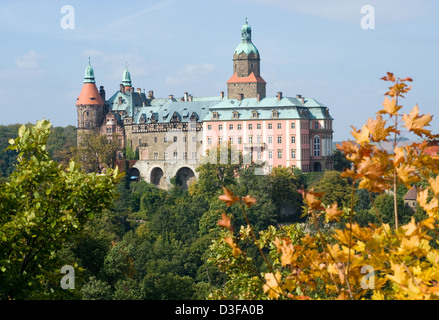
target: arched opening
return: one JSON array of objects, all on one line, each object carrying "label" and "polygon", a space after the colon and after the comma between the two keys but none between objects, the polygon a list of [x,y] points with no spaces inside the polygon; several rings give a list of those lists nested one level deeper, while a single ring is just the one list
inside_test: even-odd
[{"label": "arched opening", "polygon": [[316,172],[320,172],[322,171],[322,167],[320,163],[319,162],[315,162],[313,168],[314,170],[312,171]]},{"label": "arched opening", "polygon": [[150,177],[150,182],[155,185],[157,186],[160,185],[161,180],[163,176],[163,171],[161,168],[157,167],[153,169],[152,169]]},{"label": "arched opening", "polygon": [[128,176],[130,181],[140,181],[140,173],[138,169],[136,168],[130,168],[128,172]]},{"label": "arched opening", "polygon": [[181,186],[181,188],[185,190],[188,189],[188,184],[189,180],[195,177],[193,170],[187,167],[181,167],[177,172],[175,178],[176,176],[176,181],[177,185]]}]

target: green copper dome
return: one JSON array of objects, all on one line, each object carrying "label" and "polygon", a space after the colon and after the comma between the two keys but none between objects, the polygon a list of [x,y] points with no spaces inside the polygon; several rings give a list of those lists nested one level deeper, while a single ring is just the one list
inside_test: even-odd
[{"label": "green copper dome", "polygon": [[84,83],[95,83],[95,80],[94,71],[90,63],[90,57],[89,59],[89,63],[87,67],[86,67],[84,79]]},{"label": "green copper dome", "polygon": [[244,24],[241,29],[241,42],[238,46],[235,51],[238,55],[242,52],[246,53],[247,55],[253,52],[258,55],[258,51],[257,49],[254,45],[251,40],[251,28],[246,19]]},{"label": "green copper dome", "polygon": [[127,68],[127,65],[126,68],[123,74],[122,80],[122,84],[126,87],[131,87],[132,85],[130,73]]}]

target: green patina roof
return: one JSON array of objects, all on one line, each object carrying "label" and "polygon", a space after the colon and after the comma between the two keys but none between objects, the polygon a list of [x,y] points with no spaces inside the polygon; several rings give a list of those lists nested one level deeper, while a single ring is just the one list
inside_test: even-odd
[{"label": "green patina roof", "polygon": [[246,19],[245,23],[244,24],[241,29],[241,42],[238,46],[235,51],[238,55],[242,52],[246,53],[247,55],[253,52],[258,55],[258,51],[257,49],[254,45],[251,40],[251,28]]},{"label": "green patina roof", "polygon": [[89,63],[87,67],[86,67],[84,79],[84,83],[95,83],[95,80],[94,71],[90,63],[90,57],[89,59]]}]

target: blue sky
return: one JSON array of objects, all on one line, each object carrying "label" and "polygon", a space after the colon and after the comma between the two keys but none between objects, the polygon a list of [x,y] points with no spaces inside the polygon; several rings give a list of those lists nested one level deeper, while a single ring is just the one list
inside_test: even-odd
[{"label": "blue sky", "polygon": [[[413,0],[236,0],[84,1],[74,0],[68,1],[42,0],[38,1],[9,1],[0,3],[0,96],[1,124],[34,122],[43,118],[49,119],[55,126],[77,125],[75,101],[81,90],[85,68],[90,55],[98,86],[104,85],[108,98],[118,89],[127,60],[134,87],[154,91],[156,97],[166,97],[170,94],[179,97],[186,91],[195,96],[218,96],[221,90],[227,92],[226,82],[232,75],[232,55],[240,40],[240,29],[246,17],[252,28],[252,39],[261,54],[261,74],[267,82],[267,96],[274,96],[281,90],[284,96],[294,96],[298,94],[316,99],[329,107],[334,120],[334,141],[350,139],[351,125],[360,127],[380,109],[388,83],[378,79],[389,71],[400,77],[414,78],[413,89],[403,101],[407,113],[417,103],[422,113],[429,113],[438,117],[436,93],[439,76],[439,1]],[[64,15],[60,10],[65,4],[74,7],[75,29],[63,29],[60,23]],[[375,29],[363,29],[360,23],[365,14],[360,11],[364,5],[371,5],[375,12]],[[434,117],[431,129],[439,133],[438,119]]]}]

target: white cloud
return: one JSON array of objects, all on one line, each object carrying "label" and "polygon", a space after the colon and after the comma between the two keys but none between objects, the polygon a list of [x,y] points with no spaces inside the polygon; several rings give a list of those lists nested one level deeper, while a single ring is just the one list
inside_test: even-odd
[{"label": "white cloud", "polygon": [[15,58],[15,63],[18,68],[23,69],[33,69],[35,70],[40,68],[38,63],[39,62],[37,61],[45,57],[43,55],[38,53],[33,50],[30,50],[30,51],[22,55],[16,59]]},{"label": "white cloud", "polygon": [[215,65],[208,63],[203,63],[199,64],[189,64],[172,76],[168,76],[166,79],[166,85],[174,85],[187,84],[193,81],[197,81],[202,80],[206,78],[205,76],[211,73],[215,70]]},{"label": "white cloud", "polygon": [[324,18],[330,20],[348,22],[359,22],[362,16],[360,9],[365,5],[370,5],[374,7],[377,18],[383,23],[405,22],[415,19],[425,18],[431,15],[431,9],[426,0],[420,0],[416,1],[408,0],[388,0],[384,1],[376,0],[334,0],[330,1],[326,0],[312,0],[308,1],[298,0],[245,0],[243,1],[276,7],[293,12],[313,16]]}]

